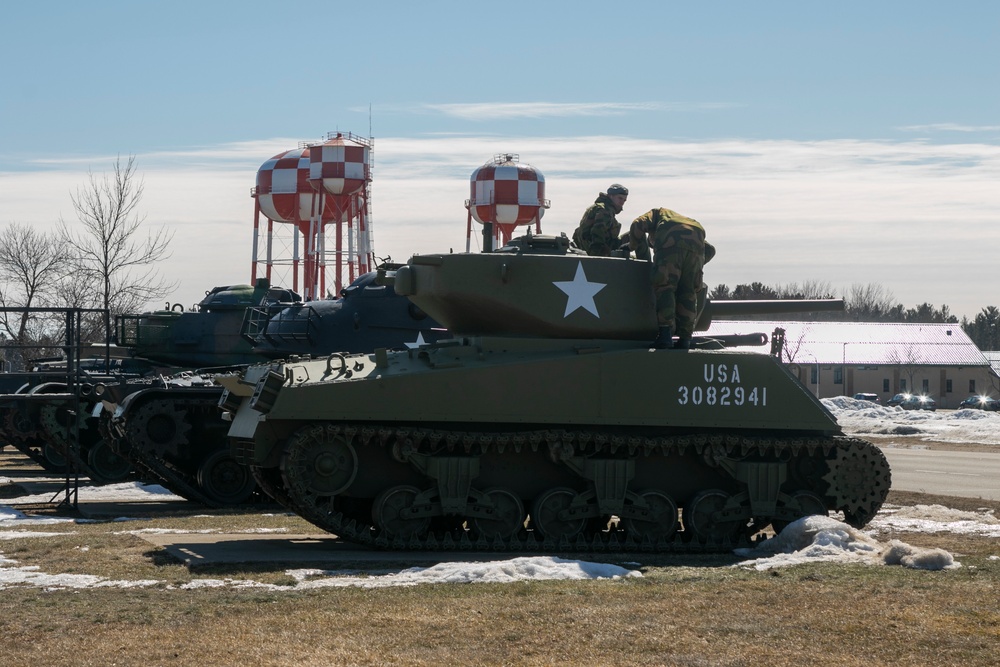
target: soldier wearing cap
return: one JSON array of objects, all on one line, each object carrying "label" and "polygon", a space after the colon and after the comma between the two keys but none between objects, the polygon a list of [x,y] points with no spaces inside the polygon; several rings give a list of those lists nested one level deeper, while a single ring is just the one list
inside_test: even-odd
[{"label": "soldier wearing cap", "polygon": [[619,234],[621,229],[620,223],[616,220],[615,215],[621,212],[628,196],[628,189],[617,183],[608,187],[607,192],[600,193],[592,206],[587,209],[573,235],[575,244],[592,256],[608,256],[620,246]]},{"label": "soldier wearing cap", "polygon": [[[693,332],[699,315],[697,292],[703,288],[703,265],[715,255],[715,248],[705,242],[705,230],[699,222],[666,208],[657,208],[634,219],[629,231],[622,239],[639,259],[650,259],[651,247],[653,266],[652,280],[659,331],[651,346],[658,348],[689,349]],[[675,331],[679,339],[673,345],[672,336]]]}]

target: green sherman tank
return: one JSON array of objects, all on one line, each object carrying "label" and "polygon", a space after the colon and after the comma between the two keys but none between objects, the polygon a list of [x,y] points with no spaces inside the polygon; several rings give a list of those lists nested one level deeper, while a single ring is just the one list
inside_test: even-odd
[{"label": "green sherman tank", "polygon": [[[730,339],[695,337],[692,350],[650,350],[656,326],[647,262],[578,255],[564,237],[525,237],[494,253],[417,255],[394,273],[395,290],[451,331],[455,339],[404,351],[298,359],[251,366],[242,377],[229,379],[220,405],[231,414],[230,436],[237,457],[255,467],[258,479],[268,479],[276,498],[311,522],[349,541],[385,548],[444,549],[460,547],[500,550],[724,550],[771,524],[777,529],[804,515],[841,511],[851,525],[864,526],[879,509],[890,487],[890,469],[880,450],[866,441],[844,436],[835,419],[779,362],[775,340],[770,354],[732,348],[768,340],[757,332]],[[710,303],[704,307],[699,330],[707,330],[710,315],[828,310],[829,302]]]}]

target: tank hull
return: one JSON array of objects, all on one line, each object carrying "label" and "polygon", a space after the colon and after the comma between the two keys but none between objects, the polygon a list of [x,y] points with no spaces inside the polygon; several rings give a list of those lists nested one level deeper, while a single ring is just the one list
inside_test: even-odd
[{"label": "tank hull", "polygon": [[844,437],[831,414],[772,356],[738,351],[656,351],[622,340],[483,338],[468,339],[396,353],[380,351],[367,355],[332,355],[323,359],[253,366],[242,377],[224,380],[223,406],[231,413],[230,436],[241,459],[281,487],[281,502],[317,525],[356,542],[389,548],[445,549],[460,543],[501,550],[629,549],[726,549],[769,524],[779,526],[807,513],[838,510],[861,526],[878,510],[889,488],[889,469],[880,452],[868,443]]}]

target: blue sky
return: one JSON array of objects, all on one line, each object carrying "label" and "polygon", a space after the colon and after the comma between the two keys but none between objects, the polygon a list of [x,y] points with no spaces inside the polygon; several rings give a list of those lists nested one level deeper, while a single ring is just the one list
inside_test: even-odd
[{"label": "blue sky", "polygon": [[585,207],[611,182],[625,182],[632,194],[620,219],[627,222],[655,205],[672,208],[702,221],[720,253],[706,271],[708,285],[759,281],[775,285],[820,280],[838,289],[879,282],[906,306],[947,303],[955,314],[973,316],[986,305],[1000,305],[993,283],[1000,229],[1000,5],[992,2],[705,2],[367,2],[244,3],[94,1],[5,6],[0,54],[6,64],[0,101],[0,221],[47,225],[74,217],[68,195],[121,156],[136,155],[146,188],[142,207],[149,223],[174,229],[173,257],[159,268],[181,286],[170,300],[191,303],[213,285],[249,281],[253,205],[249,194],[258,167],[271,156],[337,129],[375,137],[373,209],[376,254],[405,260],[411,253],[464,249],[469,174],[497,153],[512,152],[544,174],[552,207],[542,220],[545,233],[571,232]]}]

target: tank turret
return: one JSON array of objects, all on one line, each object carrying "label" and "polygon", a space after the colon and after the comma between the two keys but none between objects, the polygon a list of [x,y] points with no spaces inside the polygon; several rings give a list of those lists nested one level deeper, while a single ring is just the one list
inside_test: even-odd
[{"label": "tank turret", "polygon": [[387,269],[383,268],[363,275],[341,290],[341,298],[289,304],[276,313],[266,308],[253,309],[246,336],[253,342],[253,351],[265,358],[286,358],[291,355],[328,354],[333,351],[354,353],[370,351],[376,348],[403,348],[433,342],[450,334],[412,302],[397,295],[392,286],[381,279]]},{"label": "tank turret", "polygon": [[136,355],[182,368],[216,367],[245,364],[260,361],[262,357],[253,352],[251,343],[242,336],[243,323],[248,310],[255,307],[264,308],[274,315],[282,305],[302,300],[299,295],[287,289],[271,287],[266,279],[259,279],[255,285],[234,285],[217,287],[209,291],[194,309],[187,311],[178,303],[168,309],[140,314],[119,316],[117,330],[119,344],[131,348]]},{"label": "tank turret", "polygon": [[[733,348],[733,344],[765,343],[765,334],[732,341],[706,337],[689,349],[650,349],[655,327],[648,263],[580,255],[563,236],[517,238],[495,253],[417,255],[393,275],[395,290],[452,332],[455,338],[398,352],[379,349],[370,354],[335,354],[254,365],[239,377],[225,378],[221,407],[229,413],[234,454],[249,465],[276,499],[311,522],[349,541],[390,549],[449,549],[459,547],[514,551],[619,550],[728,550],[770,524],[777,530],[802,515],[839,511],[852,525],[863,526],[875,515],[889,491],[890,471],[882,453],[868,442],[844,436],[832,414],[771,354]],[[744,305],[710,304],[704,313],[782,312],[782,301]],[[838,308],[836,301],[783,304],[796,311]]]},{"label": "tank turret", "polygon": [[[612,257],[592,257],[573,251],[566,236],[527,236],[515,240],[497,252],[481,254],[437,254],[416,256],[394,273],[395,293],[404,295],[456,335],[532,336],[550,338],[587,338],[633,340],[653,340],[657,328],[648,262]],[[791,300],[703,302],[697,330],[707,331],[713,317],[843,310],[843,300],[823,300]]]}]

